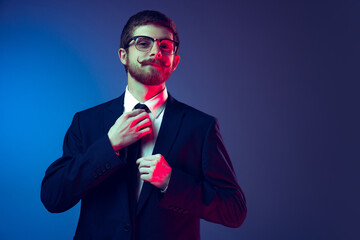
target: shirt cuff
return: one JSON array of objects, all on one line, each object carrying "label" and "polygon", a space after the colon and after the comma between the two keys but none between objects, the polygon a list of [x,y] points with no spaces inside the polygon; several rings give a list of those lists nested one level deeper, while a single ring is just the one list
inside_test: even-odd
[{"label": "shirt cuff", "polygon": [[166,192],[168,188],[168,186],[166,186],[165,189],[161,190],[161,193],[166,193]]}]

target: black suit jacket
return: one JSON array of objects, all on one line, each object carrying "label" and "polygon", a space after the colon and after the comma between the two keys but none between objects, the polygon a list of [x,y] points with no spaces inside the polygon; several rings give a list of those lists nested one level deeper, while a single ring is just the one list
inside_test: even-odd
[{"label": "black suit jacket", "polygon": [[124,94],[119,98],[75,114],[72,123],[65,136],[63,148],[63,156],[50,165],[42,182],[41,199],[46,208],[51,212],[62,212],[68,210],[81,200],[81,210],[78,225],[74,239],[100,239],[136,239],[143,240],[196,239],[200,239],[200,218],[230,227],[240,227],[246,215],[245,198],[237,182],[234,170],[222,140],[216,119],[191,107],[177,101],[169,95],[162,123],[154,149],[152,154],[162,154],[173,170],[167,192],[162,194],[159,189],[145,181],[137,205],[133,192],[133,178],[130,174],[126,148],[121,150],[119,157],[115,154],[107,135],[109,129],[123,112]]}]

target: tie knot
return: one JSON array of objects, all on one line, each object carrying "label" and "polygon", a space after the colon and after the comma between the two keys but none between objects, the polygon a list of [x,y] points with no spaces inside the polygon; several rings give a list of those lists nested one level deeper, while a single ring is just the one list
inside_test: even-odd
[{"label": "tie knot", "polygon": [[148,113],[150,113],[150,111],[148,107],[144,104],[139,103],[135,105],[134,109],[143,109]]}]

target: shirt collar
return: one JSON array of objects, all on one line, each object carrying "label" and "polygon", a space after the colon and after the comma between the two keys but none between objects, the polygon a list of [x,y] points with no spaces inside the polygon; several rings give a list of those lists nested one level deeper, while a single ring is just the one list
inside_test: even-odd
[{"label": "shirt collar", "polygon": [[[168,93],[166,87],[162,91],[150,99],[144,102],[143,102],[149,109],[154,116],[156,119],[164,109],[166,104],[165,104],[168,97]],[[127,87],[126,87],[124,99],[124,111],[127,112],[132,111],[136,104],[140,103],[139,102],[130,92]]]}]

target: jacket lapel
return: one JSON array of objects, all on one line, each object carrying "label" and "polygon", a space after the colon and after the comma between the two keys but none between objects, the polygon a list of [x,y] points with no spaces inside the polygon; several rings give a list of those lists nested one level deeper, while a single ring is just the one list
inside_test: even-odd
[{"label": "jacket lapel", "polygon": [[[129,174],[127,177],[127,189],[126,193],[128,197],[129,211],[130,218],[133,224],[135,220],[134,218],[136,210],[136,186],[137,178],[136,174],[137,170],[135,163],[133,164],[127,164],[127,173]],[[104,113],[104,126],[106,133],[111,128],[119,117],[123,114],[124,110],[124,100],[125,92],[120,97],[111,102],[107,107]],[[137,156],[137,153],[133,151],[135,146],[131,145],[124,149],[126,158],[134,158],[134,156]],[[124,196],[126,196],[124,192]]]},{"label": "jacket lapel", "polygon": [[124,109],[124,92],[121,96],[111,101],[107,107],[104,112],[104,129],[106,133],[108,132],[111,127],[116,121],[123,113]]},{"label": "jacket lapel", "polygon": [[[157,139],[154,147],[153,154],[161,154],[171,166],[171,162],[167,157],[169,152],[179,131],[181,125],[182,119],[184,113],[181,108],[179,108],[176,100],[169,94],[166,107],[161,125]],[[137,207],[137,211],[136,214],[138,215],[151,193],[156,187],[147,182],[144,182],[139,199]]]}]

